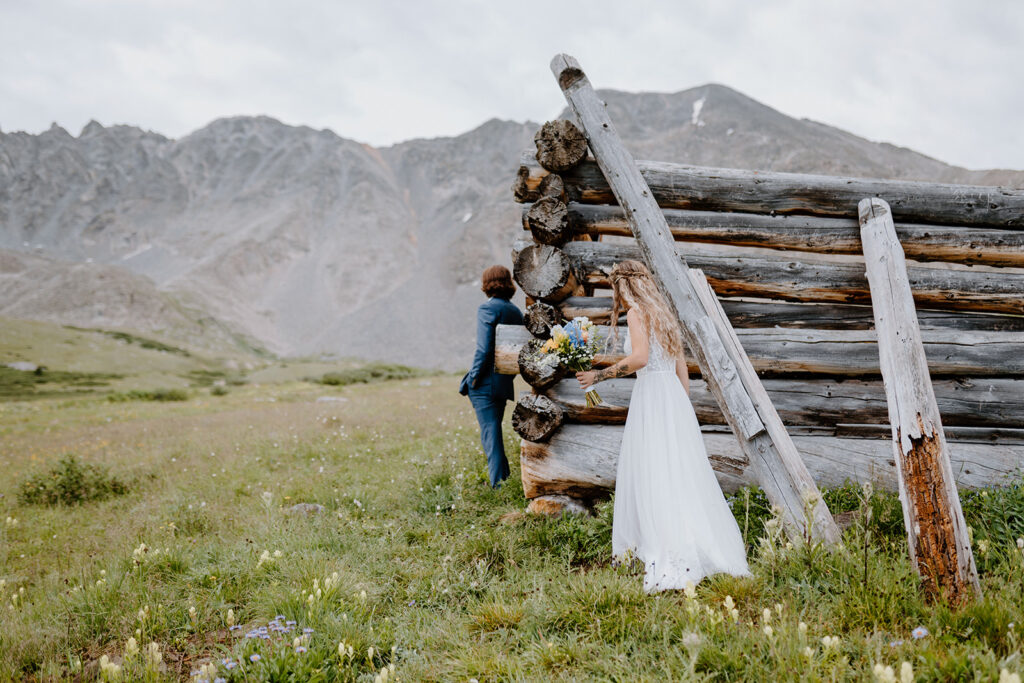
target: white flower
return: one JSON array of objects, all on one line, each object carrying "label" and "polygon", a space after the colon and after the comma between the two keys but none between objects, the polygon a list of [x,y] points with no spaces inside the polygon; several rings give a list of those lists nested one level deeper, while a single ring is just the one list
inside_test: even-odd
[{"label": "white flower", "polygon": [[764,608],[762,612],[762,619],[763,623],[767,624],[771,621],[772,613],[769,608]]},{"label": "white flower", "polygon": [[1000,671],[999,683],[1021,683],[1021,676],[1017,673],[1012,673],[1005,668],[1002,668]]},{"label": "white flower", "polygon": [[272,492],[268,491],[264,491],[261,495],[264,504],[269,507],[272,502],[273,496]]},{"label": "white flower", "polygon": [[731,595],[727,595],[722,603],[727,611],[731,611],[735,606],[733,599]]},{"label": "white flower", "polygon": [[696,591],[694,581],[687,579],[684,584],[684,594],[688,599],[692,599],[696,598]]},{"label": "white flower", "polygon": [[1016,539],[1016,544],[1018,549],[1020,550],[1024,550],[1024,537],[1023,537]]},{"label": "white flower", "polygon": [[979,551],[983,554],[987,554],[989,547],[989,541],[986,539],[982,539],[978,541],[978,547]]},{"label": "white flower", "polygon": [[127,642],[125,648],[125,655],[133,657],[138,654],[139,650],[137,642],[134,637],[130,637]]},{"label": "white flower", "polygon": [[773,628],[769,625],[765,625],[762,630],[763,630],[764,635],[770,639],[773,635]]},{"label": "white flower", "polygon": [[802,636],[806,635],[807,629],[808,628],[806,623],[802,621],[800,621],[798,625],[798,630],[801,636]]},{"label": "white flower", "polygon": [[159,666],[162,662],[162,655],[159,644],[154,641],[148,644],[146,656],[148,664],[154,668]]},{"label": "white flower", "polygon": [[908,661],[903,661],[900,668],[900,683],[914,683],[915,679],[912,664]]},{"label": "white flower", "polygon": [[739,614],[738,609],[734,608],[730,611],[730,615],[732,619],[735,623],[738,623],[739,618]]},{"label": "white flower", "polygon": [[809,659],[813,658],[814,654],[814,651],[810,646],[805,646],[802,651],[803,656]]},{"label": "white flower", "polygon": [[699,633],[695,632],[686,632],[682,638],[682,644],[688,649],[693,650],[700,646],[701,642],[701,637]]},{"label": "white flower", "polygon": [[226,619],[226,623],[229,627],[235,624],[234,614],[233,609],[229,608],[227,612]]},{"label": "white flower", "polygon": [[881,664],[875,664],[873,671],[875,679],[881,683],[895,683],[896,681],[895,674],[891,666],[885,666]]},{"label": "white flower", "polygon": [[828,635],[822,637],[821,642],[824,648],[829,649],[837,648],[839,644],[840,640],[839,636],[826,636]]}]

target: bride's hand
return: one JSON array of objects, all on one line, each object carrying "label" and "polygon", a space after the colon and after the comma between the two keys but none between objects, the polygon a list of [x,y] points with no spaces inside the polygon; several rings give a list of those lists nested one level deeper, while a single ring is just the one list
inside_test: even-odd
[{"label": "bride's hand", "polygon": [[597,372],[592,370],[591,371],[577,372],[576,377],[580,384],[581,388],[585,391],[590,389],[596,382]]}]

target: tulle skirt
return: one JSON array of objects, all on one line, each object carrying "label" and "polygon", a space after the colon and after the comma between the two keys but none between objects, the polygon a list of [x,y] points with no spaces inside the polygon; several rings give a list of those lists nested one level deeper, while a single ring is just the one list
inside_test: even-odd
[{"label": "tulle skirt", "polygon": [[694,410],[677,376],[671,371],[649,371],[638,376],[632,395],[617,468],[612,541],[614,558],[619,562],[633,555],[645,564],[644,589],[649,592],[684,588],[688,580],[695,584],[711,574],[749,575],[742,536],[710,465]]}]

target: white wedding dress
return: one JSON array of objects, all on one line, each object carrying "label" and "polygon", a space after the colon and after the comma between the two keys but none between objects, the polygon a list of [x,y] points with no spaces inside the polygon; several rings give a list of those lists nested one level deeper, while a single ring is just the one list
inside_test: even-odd
[{"label": "white wedding dress", "polygon": [[[612,543],[613,554],[617,562],[628,558],[630,552],[645,564],[644,589],[649,592],[684,588],[687,581],[698,583],[705,577],[717,573],[749,575],[742,536],[709,462],[694,409],[675,372],[675,360],[668,356],[652,334],[647,365],[638,371],[621,444],[615,492]],[[631,353],[631,344],[627,336],[625,353]]]}]

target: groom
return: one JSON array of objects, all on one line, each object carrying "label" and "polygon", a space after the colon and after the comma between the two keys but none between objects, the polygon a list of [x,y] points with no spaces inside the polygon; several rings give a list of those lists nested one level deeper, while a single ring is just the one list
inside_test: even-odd
[{"label": "groom", "polygon": [[492,487],[498,487],[509,475],[509,465],[505,453],[501,425],[507,401],[514,400],[513,376],[498,374],[494,367],[495,334],[498,324],[523,325],[523,317],[518,307],[510,301],[515,291],[511,274],[507,268],[496,264],[486,269],[482,277],[482,290],[489,298],[478,308],[477,321],[476,350],[471,370],[464,376],[460,385],[460,393],[469,397],[475,411],[481,433],[481,442],[488,459],[489,478]]}]

